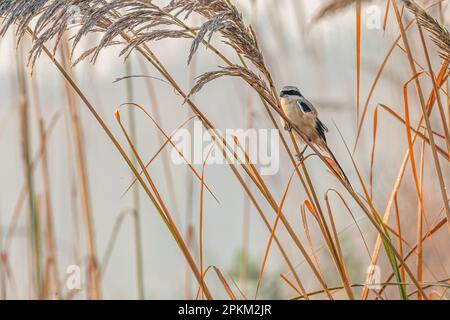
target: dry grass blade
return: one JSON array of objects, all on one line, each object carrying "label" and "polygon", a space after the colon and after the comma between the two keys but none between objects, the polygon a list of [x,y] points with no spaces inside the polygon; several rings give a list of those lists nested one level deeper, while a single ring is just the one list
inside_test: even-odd
[{"label": "dry grass blade", "polygon": [[[411,82],[421,75],[421,72],[409,80],[404,86],[404,97],[405,117],[406,125],[405,127],[406,131],[409,150],[412,171],[418,199],[418,212],[419,210],[418,219],[418,230],[419,247],[419,251],[417,265],[417,279],[420,283],[423,279],[422,266],[423,261],[422,258],[422,244],[421,240],[422,228],[422,217],[424,213],[424,207],[423,200],[422,187],[417,173],[416,162],[414,152],[414,148],[412,140],[411,131],[410,115],[408,99],[408,87]],[[424,297],[419,293],[419,298],[420,300]]]},{"label": "dry grass blade", "polygon": [[[402,237],[402,232],[400,214],[399,206],[398,202],[398,198],[396,195],[395,200],[395,218],[396,222],[397,232],[400,236],[397,241],[397,245],[399,249],[399,252],[402,257],[404,257],[403,248],[403,243],[401,239]],[[405,276],[405,272],[403,267],[400,267],[400,272],[402,281],[405,282],[406,277]]]},{"label": "dry grass blade", "polygon": [[[345,263],[344,255],[341,246],[332,211],[328,199],[328,194],[325,194],[325,199],[327,206],[328,215],[331,226],[333,232],[334,242],[327,227],[327,234],[329,238],[330,246],[332,250],[333,258],[337,268],[344,287],[349,298],[349,299],[354,300],[354,294],[351,288],[351,281],[349,275],[348,269]],[[360,230],[358,224],[356,223],[358,230]],[[364,237],[363,240],[365,242]]]},{"label": "dry grass blade", "polygon": [[[214,148],[214,145],[212,145],[209,150],[202,164],[201,179],[200,197],[199,204],[199,257],[200,269],[200,273],[203,274],[203,234],[204,236],[203,230],[204,222],[203,224],[204,218],[203,220],[204,214],[204,185],[205,173],[208,159],[210,156]],[[201,281],[200,286],[202,297],[205,295],[203,289],[205,285],[204,281],[204,277],[202,277],[202,283]]]},{"label": "dry grass blade", "polygon": [[[215,274],[216,273],[217,277],[221,283],[230,299],[233,300],[237,300],[232,290],[219,268],[215,267],[217,266],[209,265],[205,270],[202,278],[204,279],[210,270],[214,270]],[[196,299],[198,299],[201,292],[201,286],[200,284],[197,290]],[[236,284],[232,278],[233,282],[242,296],[242,292]],[[243,298],[246,299],[246,298],[243,294]]]},{"label": "dry grass blade", "polygon": [[[371,258],[370,252],[368,248],[367,242],[362,231],[360,226],[351,209],[347,203],[342,195],[337,191],[333,189],[331,189],[327,191],[325,195],[325,199],[328,211],[331,212],[331,207],[330,203],[329,194],[331,192],[335,193],[339,198],[343,204],[347,211],[351,217],[354,223],[354,224],[357,228],[363,242],[369,258]],[[339,239],[338,238],[339,233],[337,233],[334,229],[335,239]],[[341,253],[341,258],[343,261],[343,256]]]},{"label": "dry grass blade", "polygon": [[376,108],[374,113],[373,128],[373,140],[371,153],[370,172],[369,178],[370,180],[370,200],[373,201],[373,173],[374,171],[375,153],[377,139],[378,121],[378,108]]},{"label": "dry grass blade", "polygon": [[383,27],[383,31],[386,31],[386,28],[388,20],[390,7],[390,1],[392,0],[388,0],[386,3],[385,15],[384,20]]},{"label": "dry grass blade", "polygon": [[356,10],[356,52],[357,60],[356,58],[357,78],[356,90],[357,96],[356,106],[357,112],[357,124],[359,123],[360,115],[360,101],[361,89],[360,91],[361,85],[361,27],[362,29],[361,20],[361,1],[357,1]]},{"label": "dry grass blade", "polygon": [[413,176],[414,181],[421,210],[423,210],[423,201],[421,189],[419,179],[417,172],[416,163],[414,152],[414,146],[411,131],[410,114],[409,110],[408,93],[408,85],[422,74],[420,73],[413,76],[404,86],[404,98],[405,116],[405,120],[406,124],[405,126],[407,138],[410,157],[411,165]]},{"label": "dry grass blade", "polygon": [[213,268],[217,275],[222,285],[226,291],[228,295],[231,300],[237,300],[236,297],[230,287],[223,275],[221,271],[217,267],[213,266]]},{"label": "dry grass blade", "polygon": [[280,273],[280,278],[288,284],[289,286],[290,287],[295,291],[301,296],[302,296],[302,294],[295,286],[285,275],[281,274]]},{"label": "dry grass blade", "polygon": [[257,287],[255,295],[255,299],[257,298],[261,284],[262,279],[268,257],[273,239],[281,216],[283,207],[289,190],[293,179],[295,174],[295,170],[291,175],[289,179],[283,195],[282,199],[279,205],[278,213],[275,220],[269,239],[265,252],[262,264],[260,270],[258,280]]},{"label": "dry grass blade", "polygon": [[311,254],[317,266],[319,272],[323,275],[323,273],[321,265],[317,254],[317,250],[314,247],[313,240],[312,238],[310,229],[308,225],[308,222],[305,208],[308,208],[308,210],[312,215],[317,222],[319,223],[319,219],[317,215],[313,209],[310,203],[306,200],[302,206],[301,207],[301,213],[303,225],[308,244],[310,248]]},{"label": "dry grass blade", "polygon": [[[422,141],[420,163],[420,178],[419,176],[420,184],[419,188],[420,198],[418,199],[419,205],[418,204],[417,223],[417,241],[418,245],[417,266],[417,277],[418,281],[423,282],[423,270],[424,266],[423,255],[423,245],[422,241],[423,227],[424,220],[426,219],[426,214],[424,208],[423,202],[424,176],[425,152],[425,145],[426,145],[424,141]],[[418,297],[421,301],[423,298],[419,292]]]}]

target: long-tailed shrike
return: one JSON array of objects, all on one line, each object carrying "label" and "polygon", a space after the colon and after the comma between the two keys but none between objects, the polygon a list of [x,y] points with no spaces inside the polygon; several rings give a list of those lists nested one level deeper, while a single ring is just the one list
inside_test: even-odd
[{"label": "long-tailed shrike", "polygon": [[[322,150],[326,151],[330,155],[348,184],[350,184],[344,172],[333,154],[327,144],[326,134],[328,129],[319,118],[318,112],[314,105],[305,98],[300,92],[298,88],[291,86],[285,86],[280,93],[280,99],[282,108],[285,115],[290,121],[309,141],[308,142],[318,146]],[[295,132],[294,133],[295,140],[302,145],[306,145],[298,157],[298,160],[302,160],[308,145],[300,135]],[[283,124],[285,130],[292,131],[291,125],[281,118],[282,126]]]}]

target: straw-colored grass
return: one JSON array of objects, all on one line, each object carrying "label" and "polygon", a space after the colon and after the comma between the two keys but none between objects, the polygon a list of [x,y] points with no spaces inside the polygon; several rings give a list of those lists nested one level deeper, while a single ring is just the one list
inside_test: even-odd
[{"label": "straw-colored grass", "polygon": [[[389,17],[401,33],[393,42],[373,80],[364,102],[363,97],[364,84],[362,76],[363,8],[369,1],[335,0],[324,5],[313,18],[310,27],[345,9],[355,9],[356,133],[352,152],[341,135],[346,158],[338,161],[331,151],[326,156],[308,142],[312,154],[297,164],[294,155],[300,153],[292,133],[279,132],[283,156],[289,159],[291,174],[280,199],[268,178],[263,177],[236,138],[233,145],[215,129],[221,125],[212,121],[194,99],[199,92],[208,92],[209,85],[224,78],[236,78],[243,82],[260,101],[251,108],[261,108],[269,124],[279,130],[278,116],[291,124],[296,135],[305,136],[282,112],[277,89],[282,85],[275,82],[261,43],[261,37],[244,18],[239,7],[230,0],[175,0],[162,7],[145,0],[84,1],[80,0],[57,1],[5,0],[0,3],[0,36],[15,28],[19,43],[31,38],[32,45],[28,58],[32,71],[41,55],[49,59],[64,79],[73,143],[86,247],[88,284],[85,290],[88,299],[102,299],[102,283],[125,217],[133,213],[138,299],[146,298],[144,282],[145,267],[142,240],[144,211],[140,208],[139,190],[143,191],[146,201],[152,205],[189,267],[186,282],[186,297],[191,296],[190,276],[196,279],[196,298],[211,299],[223,293],[230,299],[259,297],[265,281],[273,243],[282,259],[285,273],[274,279],[291,291],[293,299],[309,299],[318,296],[331,300],[343,297],[350,299],[384,299],[389,297],[429,299],[432,289],[446,296],[448,279],[428,279],[426,249],[437,233],[450,231],[450,207],[445,174],[448,170],[450,153],[450,108],[448,86],[448,71],[450,52],[449,34],[440,22],[412,0],[386,1],[383,32],[387,32]],[[245,284],[238,283],[220,267],[210,265],[206,259],[205,221],[210,218],[204,201],[207,194],[219,202],[214,191],[219,186],[210,186],[208,180],[207,155],[200,171],[187,160],[172,140],[175,133],[196,118],[209,132],[215,145],[227,161],[231,175],[243,193],[246,204],[256,212],[268,234],[253,295]],[[122,145],[76,80],[72,69],[82,60],[99,61],[102,50],[112,46],[121,47],[120,56],[130,59],[137,56],[143,61],[141,68],[145,73],[148,67],[179,96],[192,115],[170,135],[163,129],[160,104],[149,77],[144,79],[151,99],[152,111],[134,101],[133,71],[128,61],[126,77],[121,79],[127,81],[126,103],[119,102],[114,115],[126,145]],[[28,195],[29,225],[33,298],[52,298],[51,292],[62,293],[63,279],[59,279],[49,177],[46,131],[43,124],[44,113],[38,110],[41,151],[38,158],[43,164],[45,215],[40,214],[34,182],[35,171],[30,151],[28,110],[29,98],[22,51],[18,51],[17,75],[20,91],[20,112],[25,184],[18,202],[19,207]],[[92,194],[96,190],[90,190],[79,108],[86,108],[129,168],[133,180],[126,192],[133,190],[133,208],[120,214],[116,221],[103,258],[99,265],[95,237],[100,228],[93,225]],[[180,41],[187,38],[192,42],[187,61],[193,71],[199,48],[206,47],[222,66],[198,75],[189,91],[182,89],[181,83],[153,50],[150,43],[163,40]],[[381,182],[375,173],[375,161],[387,153],[378,137],[381,120],[403,126],[406,140],[404,158],[386,204],[382,209],[373,185]],[[339,206],[347,213],[362,239],[351,239],[366,252],[373,265],[379,265],[381,257],[385,257],[389,275],[380,282],[381,290],[374,290],[353,278],[336,216]],[[191,182],[188,190],[199,184],[199,220],[194,220],[191,214],[185,231],[178,216],[181,205],[171,190],[178,181],[173,175],[165,149],[175,149],[185,161]],[[410,79],[397,89],[403,98],[402,115],[382,100],[372,109],[372,98],[382,79],[382,75],[394,52],[399,53],[410,73]],[[155,138],[161,146],[151,159],[144,159],[136,123],[137,117],[150,121],[157,131]],[[435,173],[444,218],[431,222],[429,209],[425,202],[431,191],[424,182],[431,169]],[[363,166],[357,159],[361,137],[373,110],[372,142],[369,165]],[[170,197],[165,195],[149,168],[159,156],[164,160],[164,178],[168,183]],[[248,236],[249,219],[245,218],[241,280],[248,283],[248,258],[252,249]],[[66,36],[72,5],[79,6],[84,19],[81,27],[71,39]],[[417,203],[413,241],[405,232],[405,218],[410,224],[413,215],[400,209],[399,202]],[[7,259],[12,239],[11,230],[1,256],[0,279],[12,280]],[[324,185],[310,174],[312,161],[334,177],[334,185]],[[73,56],[82,40],[93,33],[99,35],[94,46],[77,57]],[[290,221],[286,202],[294,199],[303,228]],[[370,226],[370,235],[360,228],[357,218],[362,214]],[[220,294],[206,275],[213,270],[222,290]],[[335,277],[332,282],[324,271],[324,265],[332,266]],[[404,4],[411,13],[406,22],[399,11]],[[299,272],[298,255],[302,258],[309,273]],[[401,186],[406,184],[414,191],[405,196],[400,193]],[[411,46],[412,37],[419,39],[420,53]],[[372,251],[366,239],[373,235],[377,236]],[[420,120],[415,124],[412,113],[420,110]],[[191,15],[201,20],[200,26],[192,25]],[[436,44],[437,50],[427,45],[427,36]],[[409,93],[412,83],[415,88],[414,102]],[[242,151],[243,160],[234,152],[236,146]],[[18,218],[18,212],[10,226],[13,230]],[[128,121],[123,116],[123,109],[128,111]],[[412,178],[406,178],[409,164]],[[335,203],[330,200],[331,194],[337,195]],[[438,123],[431,120],[431,115],[438,117]],[[298,179],[300,189],[292,187]],[[402,156],[402,150],[395,150],[396,155]],[[241,160],[240,165],[235,165],[232,160]],[[256,11],[256,0],[250,7]],[[218,39],[225,45],[215,45]],[[365,177],[366,166],[370,178]],[[34,104],[40,100],[34,95]],[[341,134],[336,124],[337,135]]]}]

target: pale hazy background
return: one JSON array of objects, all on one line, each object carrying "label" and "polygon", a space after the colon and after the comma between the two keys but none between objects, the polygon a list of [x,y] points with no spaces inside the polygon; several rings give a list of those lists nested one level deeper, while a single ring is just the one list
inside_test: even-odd
[{"label": "pale hazy background", "polygon": [[[268,65],[279,88],[287,84],[299,86],[301,90],[320,110],[322,120],[330,127],[329,142],[356,186],[357,180],[349,158],[333,124],[334,120],[351,148],[354,142],[356,121],[355,13],[353,7],[306,30],[315,11],[323,1],[299,0],[295,5],[302,5],[303,13],[300,17],[292,5],[296,0],[258,0],[258,13],[250,12],[249,0],[237,1],[247,22],[253,21]],[[62,77],[43,55],[34,69],[43,110],[48,124],[54,112],[63,112],[48,142],[52,196],[60,274],[63,278],[67,266],[80,263],[85,253],[84,236],[77,232],[77,224],[82,225],[79,202],[72,193],[76,185],[73,149],[67,125],[68,119]],[[211,166],[206,168],[206,181],[220,200],[220,204],[207,194],[205,198],[204,236],[205,265],[216,265],[226,274],[231,273],[239,263],[238,254],[242,246],[242,225],[244,212],[250,207],[250,259],[259,269],[269,236],[253,207],[248,205],[242,189],[227,166]],[[80,101],[95,226],[97,250],[101,260],[118,214],[132,206],[131,194],[121,197],[132,179],[129,170],[102,130]],[[15,45],[11,31],[0,43],[0,227],[5,235],[24,179],[20,145]],[[144,253],[146,298],[185,298],[185,268],[184,258],[149,200],[141,194],[141,212]],[[254,110],[251,122],[256,129],[271,127],[262,105],[240,79],[221,79],[210,84],[195,97],[198,106],[220,129],[245,128],[249,122],[249,100]],[[114,110],[127,100],[125,81],[113,83],[115,79],[125,75],[125,64],[117,56],[121,48],[104,50],[95,66],[83,61],[74,70],[77,82],[124,147],[126,143],[114,118]],[[379,145],[385,151],[376,154],[374,191],[377,208],[383,212],[403,157],[405,145],[404,128],[381,110],[380,116]],[[402,113],[401,87],[411,76],[403,60],[403,53],[397,49],[388,64],[370,105],[367,122],[356,158],[367,180],[369,170],[374,106],[381,101]],[[135,264],[132,219],[126,218],[102,283],[104,298],[136,298]],[[171,166],[175,190],[167,190],[161,157],[148,170],[165,197],[176,201],[167,201],[181,230],[185,231],[187,216],[192,215],[197,240],[198,228],[199,182],[193,182],[193,207],[189,209],[188,179],[192,180],[192,174],[184,167]],[[223,64],[204,48],[199,49],[194,67],[186,67],[190,40],[167,40],[151,44],[153,49],[186,91],[192,86],[192,75],[215,69]],[[394,21],[390,20],[386,33],[362,27],[362,102],[366,97],[376,73],[397,34]],[[27,245],[27,212],[23,210],[8,259],[18,288],[9,298],[27,298],[29,294]],[[352,220],[344,210],[335,209],[339,230],[345,230],[342,237],[354,281],[363,281],[369,259]],[[187,108],[166,84],[153,80],[164,130],[171,132],[189,116]],[[265,274],[266,297],[288,298],[296,294],[280,280],[279,274],[288,270],[273,245]],[[138,146],[144,159],[151,157],[160,146],[156,130],[145,117],[138,116]],[[285,212],[301,239],[305,239],[301,221],[300,204],[306,198],[297,179],[290,190]],[[281,168],[278,175],[266,179],[279,202],[293,168],[281,150]],[[321,164],[309,163],[315,185],[322,194],[330,187],[339,188],[336,181]],[[299,265],[299,276],[308,284],[309,270],[303,263],[303,259],[280,225],[280,236],[295,264]],[[135,101],[153,112],[143,79],[134,79]],[[355,210],[370,247],[376,236],[361,211]],[[432,197],[425,199],[427,208],[434,208],[438,217],[441,206],[437,185]],[[131,55],[133,74],[143,74],[138,54]],[[416,215],[416,200],[401,204],[403,209],[411,208],[412,218]],[[449,271],[450,254],[441,259],[443,266],[436,273]],[[322,263],[327,276],[334,271],[328,256]],[[408,176],[402,192],[414,192],[411,180]],[[33,119],[33,149],[37,148],[38,136]],[[36,170],[37,192],[42,191],[40,170]],[[434,188],[432,179],[424,181],[427,188]],[[149,65],[147,75],[159,76]],[[273,223],[274,214],[265,206],[268,215]],[[224,50],[231,58],[236,58],[228,48]],[[216,279],[211,276],[210,285],[215,288]],[[416,123],[419,113],[415,112],[412,120]],[[310,289],[318,289],[312,279]],[[323,240],[317,235],[317,248]],[[446,180],[450,182],[447,165]],[[81,46],[90,47],[88,40]],[[368,15],[363,10],[363,22]],[[431,164],[427,169],[433,175]],[[223,48],[213,37],[214,43]]]}]

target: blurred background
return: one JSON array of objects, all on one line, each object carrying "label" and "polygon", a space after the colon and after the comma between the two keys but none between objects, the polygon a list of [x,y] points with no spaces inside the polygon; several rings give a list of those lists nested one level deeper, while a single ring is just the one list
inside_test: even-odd
[{"label": "blurred background", "polygon": [[[354,146],[357,129],[357,107],[356,18],[354,5],[312,25],[313,18],[325,1],[299,0],[233,1],[242,12],[246,22],[254,26],[267,64],[278,90],[285,85],[295,85],[320,111],[321,120],[329,127],[329,144],[358,192],[362,192],[349,155],[337,127],[351,150]],[[136,267],[135,228],[130,210],[137,207],[141,222],[143,277],[141,283],[146,299],[196,298],[197,286],[178,247],[151,203],[140,188],[138,201],[133,189],[123,195],[133,180],[132,174],[112,144],[80,100],[76,99],[81,123],[98,264],[100,268],[102,299],[136,299],[140,297]],[[58,272],[65,298],[86,299],[86,245],[79,185],[79,175],[64,79],[47,57],[43,55],[37,61],[32,77],[30,68],[25,70],[29,99],[29,145],[32,158],[38,153],[41,142],[35,104],[39,103],[45,127],[52,127],[47,140],[47,155]],[[26,183],[19,105],[21,101],[18,66],[26,60],[31,44],[28,36],[18,48],[12,28],[0,42],[0,240],[4,263],[1,270],[2,299],[35,299],[30,261],[30,241],[27,199],[23,194]],[[205,266],[214,265],[220,269],[238,297],[237,287],[250,298],[254,297],[256,285],[270,235],[228,165],[212,165],[205,168],[205,180],[218,200],[205,192],[203,210],[203,260]],[[126,62],[118,56],[121,50],[120,46],[103,50],[95,65],[83,60],[72,70],[76,82],[126,150],[128,145],[113,113],[123,103],[134,102],[146,108],[168,134],[192,115],[183,101],[166,83],[152,78],[139,77],[114,81],[130,74],[160,77],[156,71],[134,52]],[[171,147],[167,146],[149,167],[149,173],[168,206],[179,229],[188,241],[195,261],[199,259],[199,238],[200,183],[186,166],[176,166],[169,162]],[[193,99],[218,129],[274,127],[257,95],[240,79],[224,78],[211,83]],[[412,77],[404,52],[397,46],[386,65],[368,106],[367,118],[354,156],[364,180],[369,183],[375,107],[380,103],[385,104],[403,116],[403,85]],[[384,213],[407,148],[404,125],[381,109],[378,113],[377,147],[374,160],[373,202],[380,213]],[[362,6],[361,51],[361,107],[365,102],[376,75],[399,32],[392,11],[384,31],[385,0]],[[330,195],[337,228],[352,283],[364,283],[377,233],[364,214],[350,199],[346,198],[367,244],[367,249],[354,221],[336,196]],[[151,48],[185,91],[189,91],[198,75],[224,65],[219,59],[201,46],[191,65],[187,65],[191,39],[152,41]],[[431,281],[448,278],[450,263],[448,230],[445,226],[424,245],[424,280]],[[289,272],[276,246],[272,244],[258,298],[288,299],[299,295],[279,277]],[[417,197],[411,171],[408,166],[398,196],[398,208],[402,215],[404,238],[414,245],[416,235]],[[424,154],[424,183],[427,230],[445,216],[428,145]],[[155,126],[140,112],[134,110],[136,125],[136,144],[142,159],[149,160],[165,140]],[[306,247],[310,250],[300,208],[306,196],[299,181],[294,179],[284,206],[285,215]],[[282,226],[278,227],[277,234],[308,291],[321,290],[303,257]],[[311,222],[312,241],[324,276],[330,287],[340,286],[341,282],[317,227]],[[320,202],[328,189],[333,188],[345,194],[342,187],[317,158],[312,158],[307,165]],[[293,169],[284,149],[280,149],[281,164],[279,173],[264,178],[276,200],[280,202]],[[74,264],[82,269],[81,290],[71,291],[64,287],[68,268]],[[40,164],[34,169],[34,184],[37,209],[44,206],[44,182]],[[216,298],[228,297],[217,279],[211,273],[205,278]],[[411,84],[411,123],[415,126],[421,115]],[[419,64],[426,66],[420,41],[412,41],[412,48]],[[214,35],[211,42],[237,62],[237,56]],[[75,57],[96,43],[95,35],[83,40],[76,52]],[[392,272],[382,253],[379,263],[383,280]],[[442,2],[447,27],[450,16],[449,1]],[[442,166],[446,183],[450,183],[450,168],[447,162]],[[192,26],[199,26],[204,20],[194,15],[188,20]],[[276,217],[267,205],[263,206],[272,225]],[[430,42],[434,67],[438,70],[440,63]],[[440,129],[440,119],[434,113],[431,120]],[[424,91],[429,93],[432,84],[424,82]],[[127,112],[122,111],[123,123],[128,124]],[[381,25],[372,25],[379,12]],[[444,298],[448,297],[446,290],[436,289]],[[439,16],[437,5],[429,13]],[[391,291],[386,297],[396,297],[396,291]],[[336,298],[345,297],[344,292],[337,292]],[[415,268],[415,257],[410,260],[411,268]],[[404,11],[405,22],[412,16]],[[390,226],[396,225],[392,212]],[[263,204],[262,197],[255,191],[257,199]],[[419,151],[422,144],[420,139],[416,144]]]}]

